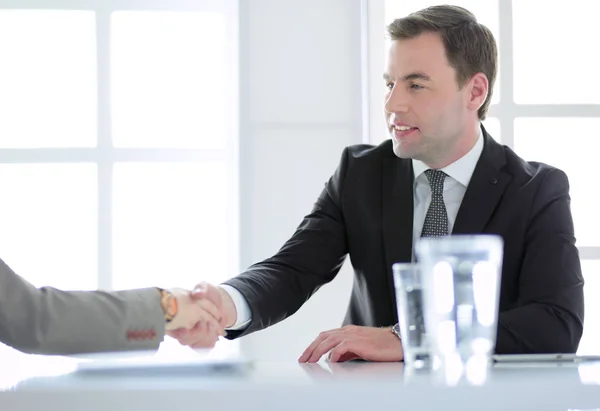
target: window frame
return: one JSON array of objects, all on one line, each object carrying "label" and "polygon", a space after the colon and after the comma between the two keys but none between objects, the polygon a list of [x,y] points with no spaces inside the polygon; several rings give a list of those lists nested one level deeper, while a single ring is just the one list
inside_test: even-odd
[{"label": "window frame", "polygon": [[[226,168],[227,244],[226,272],[237,272],[239,268],[239,215],[238,106],[239,99],[238,48],[238,0],[233,0],[0,0],[0,10],[72,10],[91,11],[95,12],[97,92],[97,143],[96,147],[74,148],[0,148],[0,163],[25,164],[56,163],[62,164],[88,162],[95,164],[97,168],[97,222],[98,234],[97,257],[98,261],[97,288],[113,290],[113,209],[113,165],[119,162],[153,163],[158,162],[180,163],[185,162],[223,162]],[[226,39],[228,45],[226,55],[226,69],[227,87],[225,91],[229,109],[224,126],[227,138],[223,149],[139,148],[122,148],[114,147],[111,134],[111,117],[110,108],[111,74],[110,63],[111,47],[110,18],[113,11],[161,11],[218,12],[226,15]]]}]

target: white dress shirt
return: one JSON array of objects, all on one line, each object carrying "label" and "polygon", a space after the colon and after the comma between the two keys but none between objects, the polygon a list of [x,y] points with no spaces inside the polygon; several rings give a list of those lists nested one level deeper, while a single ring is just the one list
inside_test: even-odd
[{"label": "white dress shirt", "polygon": [[[449,226],[448,233],[452,232],[461,203],[477,163],[483,150],[484,144],[481,130],[476,143],[467,154],[453,163],[441,169],[447,176],[444,182],[443,198],[446,206]],[[415,179],[413,189],[414,208],[413,225],[413,250],[415,245],[420,238],[427,210],[431,201],[431,189],[427,178],[424,173],[429,167],[424,163],[413,158],[412,162]],[[240,292],[233,287],[224,284],[220,286],[232,297],[237,313],[237,322],[228,329],[235,330],[243,329],[251,322],[251,312],[246,300]]]},{"label": "white dress shirt", "polygon": [[[447,176],[444,182],[443,196],[448,218],[448,233],[452,233],[455,221],[466,190],[478,161],[483,150],[484,143],[481,131],[479,137],[471,150],[461,158],[449,165],[441,169]],[[414,247],[420,238],[427,210],[431,202],[431,191],[429,182],[424,172],[430,168],[424,163],[418,160],[412,160],[413,170],[415,177],[413,191],[414,206],[413,227],[413,253]]]},{"label": "white dress shirt", "polygon": [[243,329],[250,323],[251,319],[251,311],[247,302],[244,296],[235,288],[231,286],[224,284],[219,285],[230,295],[234,303],[237,315],[237,319],[234,325],[228,328],[228,330],[238,330]]}]

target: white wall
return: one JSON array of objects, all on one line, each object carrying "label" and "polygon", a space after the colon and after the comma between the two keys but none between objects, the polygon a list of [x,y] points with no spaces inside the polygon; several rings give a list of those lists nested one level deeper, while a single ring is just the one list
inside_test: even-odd
[{"label": "white wall", "polygon": [[[334,171],[344,147],[361,142],[361,0],[242,0],[240,6],[240,261],[243,268],[270,256],[289,238],[304,215],[308,213],[326,181]],[[352,281],[351,266],[347,263],[334,281],[320,289],[296,314],[280,324],[240,339],[242,353],[252,358],[271,360],[295,360],[320,331],[340,327],[348,303]]]}]

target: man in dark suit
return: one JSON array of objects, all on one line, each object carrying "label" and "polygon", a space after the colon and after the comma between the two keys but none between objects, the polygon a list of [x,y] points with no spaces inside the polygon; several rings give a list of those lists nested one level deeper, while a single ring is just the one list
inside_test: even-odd
[{"label": "man in dark suit", "polygon": [[[524,161],[508,148],[497,144],[481,125],[488,109],[497,69],[497,48],[492,33],[467,10],[451,6],[439,6],[425,9],[393,22],[387,29],[392,40],[385,78],[386,89],[385,111],[391,139],[378,146],[360,145],[345,149],[338,167],[312,209],[280,252],[220,286],[221,301],[214,301],[226,318],[231,339],[265,328],[293,314],[319,287],[333,279],[349,254],[356,276],[344,327],[322,333],[301,355],[300,362],[314,362],[329,352],[331,361],[342,361],[357,357],[374,361],[395,361],[403,359],[401,340],[389,330],[397,321],[391,264],[411,261],[416,240],[423,235],[494,233],[502,236],[505,244],[496,353],[529,353],[576,352],[583,329],[583,282],[571,215],[568,178],[562,171],[544,164]],[[198,334],[181,333],[180,342],[193,344]]]}]

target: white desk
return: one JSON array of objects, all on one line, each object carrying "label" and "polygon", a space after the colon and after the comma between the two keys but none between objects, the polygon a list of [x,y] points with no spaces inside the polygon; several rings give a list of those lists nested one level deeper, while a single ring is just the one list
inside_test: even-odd
[{"label": "white desk", "polygon": [[[230,373],[177,375],[173,374],[148,376],[82,375],[75,373],[59,376],[39,376],[34,369],[10,386],[0,387],[0,411],[22,411],[54,409],[63,411],[86,410],[136,411],[213,410],[329,410],[456,410],[544,411],[577,409],[586,410],[600,408],[600,363],[565,364],[548,367],[525,365],[513,368],[494,367],[481,386],[464,381],[450,387],[441,382],[438,375],[428,372],[411,374],[411,370],[398,363],[378,363],[318,364],[302,365],[295,363],[271,363],[262,362],[254,364],[246,372]],[[16,372],[0,364],[0,383]],[[67,370],[56,358],[56,373]],[[44,369],[46,374],[54,368],[45,362]]]}]

